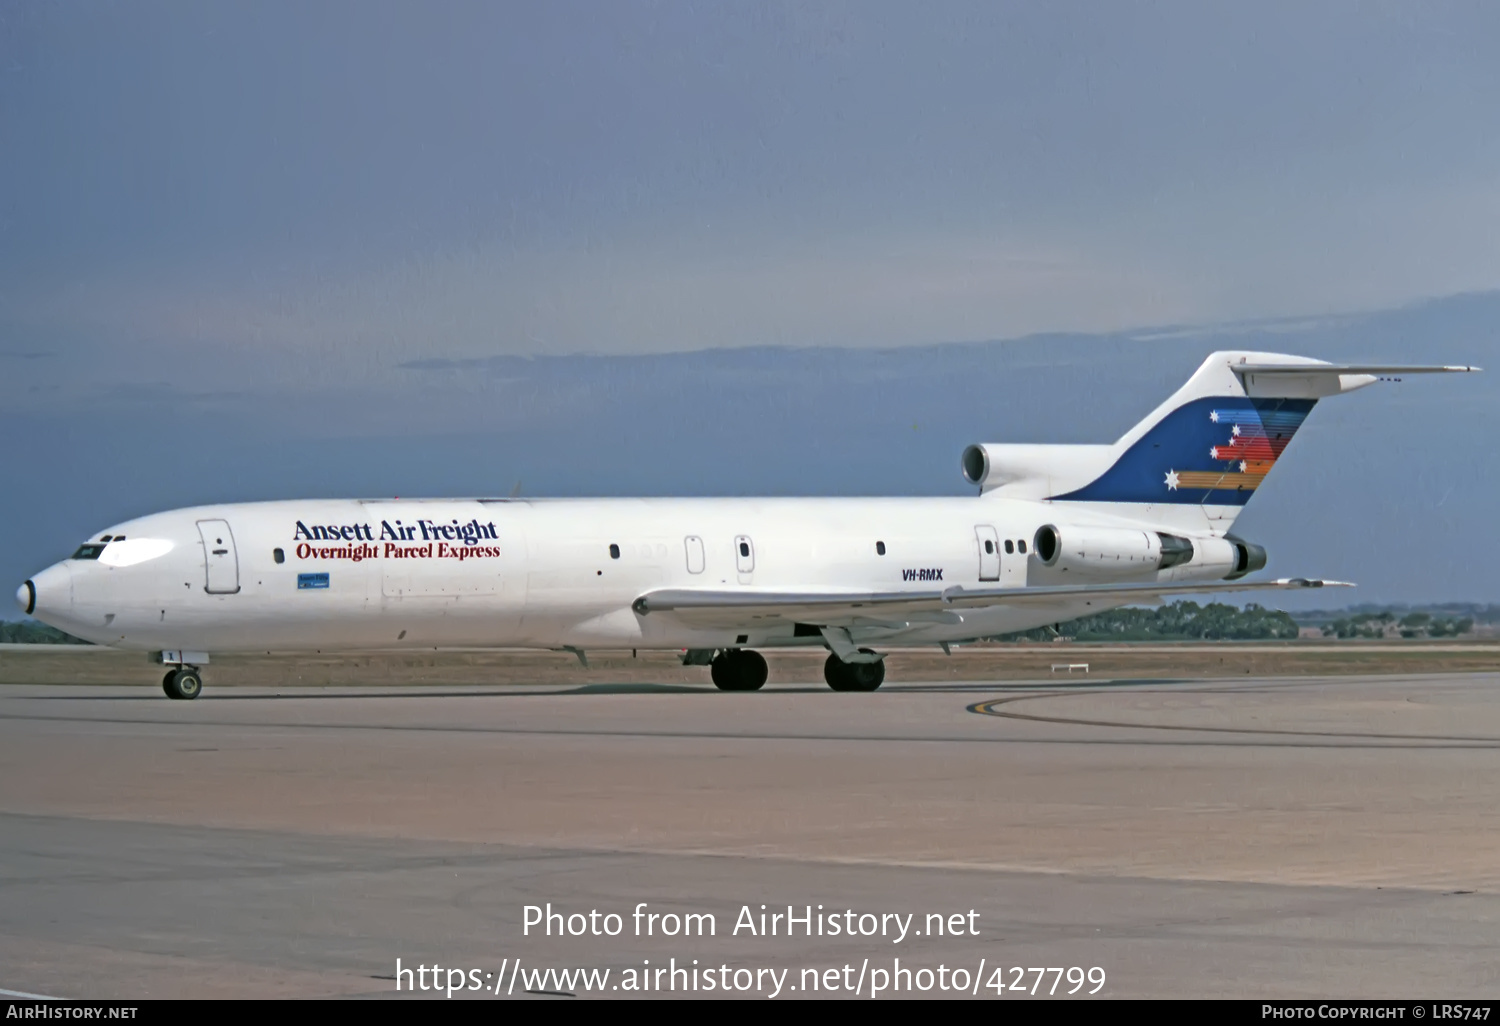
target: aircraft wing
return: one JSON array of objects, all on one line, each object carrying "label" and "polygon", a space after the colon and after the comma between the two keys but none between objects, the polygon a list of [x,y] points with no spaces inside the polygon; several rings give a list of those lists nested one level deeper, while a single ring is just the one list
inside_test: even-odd
[{"label": "aircraft wing", "polygon": [[750,588],[726,590],[690,589],[662,589],[644,593],[632,605],[640,616],[666,611],[693,625],[705,627],[734,627],[771,622],[802,623],[819,626],[856,626],[893,622],[957,622],[956,609],[1059,607],[1074,610],[1079,600],[1097,599],[1103,609],[1131,603],[1152,603],[1183,596],[1235,592],[1353,586],[1346,582],[1296,578],[1274,580],[1170,584],[1079,585],[1012,588],[965,588],[957,586],[943,590],[880,592],[816,591],[776,591]]}]

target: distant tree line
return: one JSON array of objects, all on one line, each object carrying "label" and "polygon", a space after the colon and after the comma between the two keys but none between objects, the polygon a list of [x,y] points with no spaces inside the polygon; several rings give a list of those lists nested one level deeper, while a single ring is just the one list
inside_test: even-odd
[{"label": "distant tree line", "polygon": [[12,622],[0,621],[0,643],[9,644],[75,644],[86,645],[91,643],[73,636],[43,623],[32,621]]},{"label": "distant tree line", "polygon": [[1058,624],[1055,631],[1047,628],[998,636],[995,640],[1049,640],[1059,635],[1081,641],[1260,640],[1295,639],[1299,631],[1297,623],[1286,612],[1269,610],[1253,602],[1242,609],[1221,602],[1203,605],[1190,601],[1180,601],[1155,608],[1121,608]]},{"label": "distant tree line", "polygon": [[1463,602],[1449,602],[1416,606],[1398,603],[1383,605],[1360,603],[1338,610],[1308,610],[1295,613],[1295,618],[1300,625],[1323,627],[1342,620],[1365,622],[1374,617],[1384,618],[1388,622],[1397,621],[1413,613],[1427,613],[1434,619],[1458,622],[1467,619],[1473,624],[1500,624],[1500,605]]},{"label": "distant tree line", "polygon": [[1387,610],[1378,612],[1361,612],[1334,620],[1321,627],[1324,637],[1349,638],[1381,638],[1398,636],[1406,639],[1455,637],[1470,632],[1475,624],[1472,617],[1436,617],[1424,611],[1412,612],[1398,618],[1394,611]]}]

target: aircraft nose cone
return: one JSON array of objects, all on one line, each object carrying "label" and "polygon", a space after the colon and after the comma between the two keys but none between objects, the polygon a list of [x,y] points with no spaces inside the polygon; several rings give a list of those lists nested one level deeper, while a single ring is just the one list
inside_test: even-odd
[{"label": "aircraft nose cone", "polygon": [[53,617],[70,615],[73,606],[72,575],[65,563],[58,563],[35,574],[18,589],[16,596],[18,604],[26,613],[51,624]]}]

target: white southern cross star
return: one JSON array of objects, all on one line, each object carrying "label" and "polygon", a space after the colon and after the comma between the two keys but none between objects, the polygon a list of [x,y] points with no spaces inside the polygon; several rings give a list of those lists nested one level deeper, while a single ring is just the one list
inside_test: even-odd
[{"label": "white southern cross star", "polygon": [[1239,465],[1239,469],[1242,473],[1247,471],[1248,467],[1247,461],[1241,461]]},{"label": "white southern cross star", "polygon": [[1219,411],[1215,410],[1211,410],[1210,414],[1210,418],[1211,422],[1215,423],[1219,423]]},{"label": "white southern cross star", "polygon": [[1232,429],[1232,436],[1238,437],[1241,433],[1241,429],[1239,424],[1235,424]]},{"label": "white southern cross star", "polygon": [[1165,482],[1168,489],[1174,491],[1178,489],[1178,485],[1179,479],[1176,470],[1169,470],[1166,475]]}]

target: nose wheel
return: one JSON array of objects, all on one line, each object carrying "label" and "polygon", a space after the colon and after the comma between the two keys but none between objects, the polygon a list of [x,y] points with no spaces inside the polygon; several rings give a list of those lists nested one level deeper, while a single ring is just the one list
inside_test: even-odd
[{"label": "nose wheel", "polygon": [[199,669],[185,666],[168,672],[163,679],[163,689],[168,698],[175,700],[193,700],[201,693],[203,684]]}]

